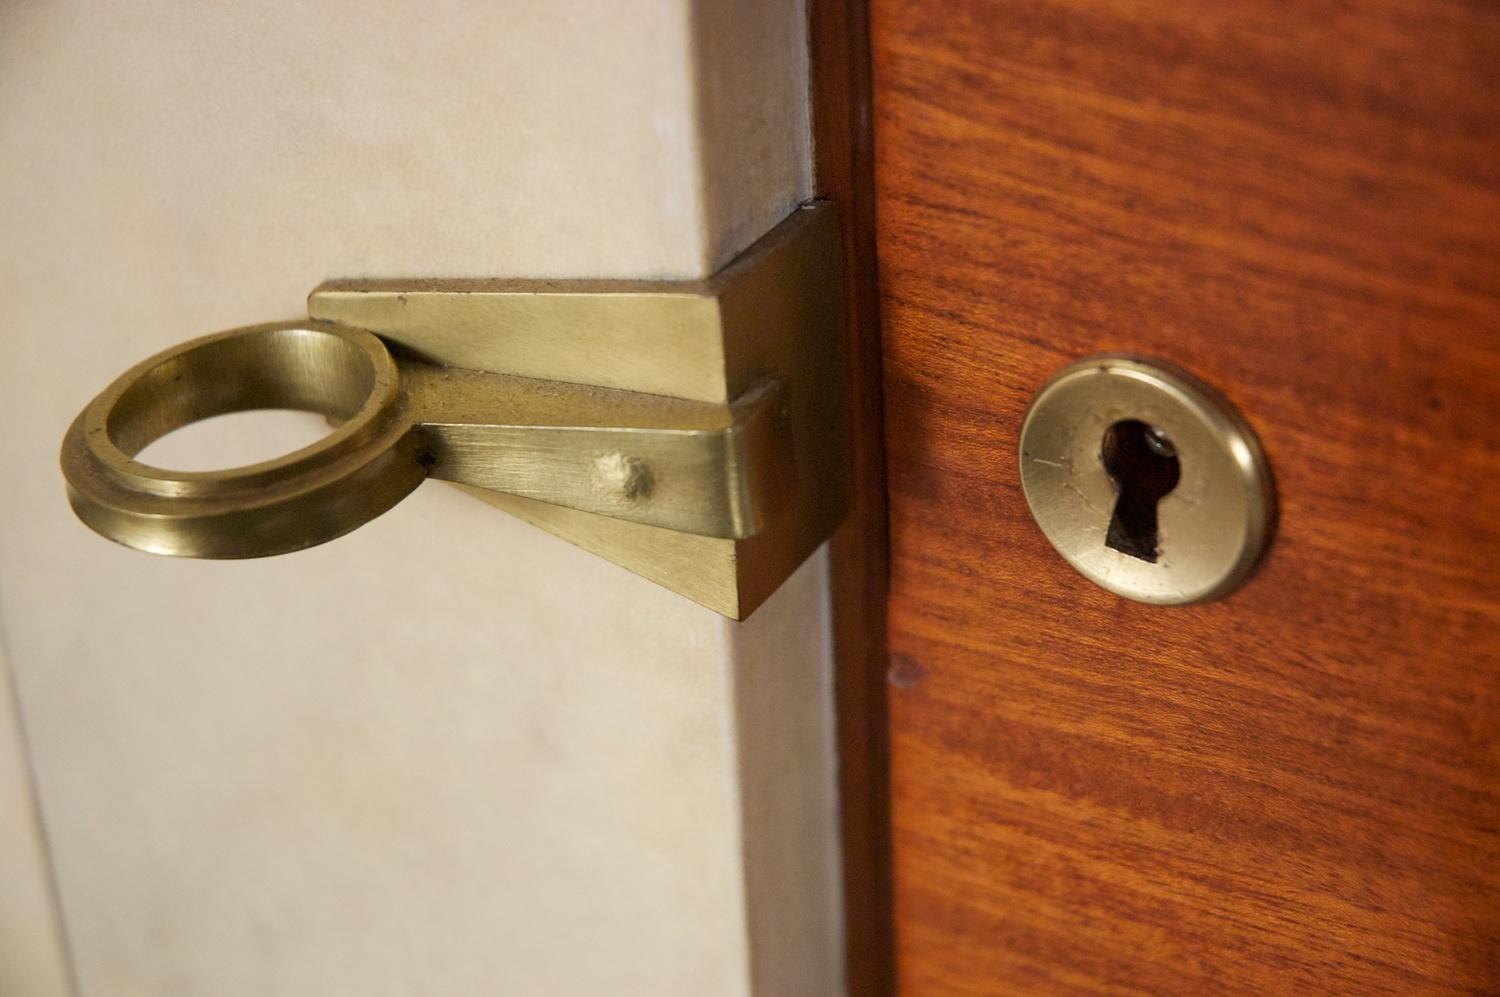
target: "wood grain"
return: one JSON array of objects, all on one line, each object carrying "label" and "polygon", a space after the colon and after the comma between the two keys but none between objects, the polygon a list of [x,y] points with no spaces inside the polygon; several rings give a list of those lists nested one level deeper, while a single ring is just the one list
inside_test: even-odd
[{"label": "wood grain", "polygon": [[816,188],[818,196],[837,202],[844,236],[846,344],[853,413],[852,456],[856,480],[854,508],[830,545],[830,560],[840,780],[840,820],[848,993],[877,997],[893,992],[893,952],[891,924],[885,626],[887,527],[881,408],[880,331],[875,267],[868,24],[863,0],[808,0]]},{"label": "wood grain", "polygon": [[[897,976],[903,993],[1500,993],[1500,257],[1500,6],[1452,1],[1159,4],[1136,0],[872,0],[877,209],[891,523],[890,700]],[[1069,570],[1031,522],[1017,482],[1016,437],[1024,407],[1050,371],[1101,349],[1152,353],[1184,365],[1227,393],[1261,434],[1279,482],[1280,531],[1259,575],[1229,600],[1193,608],[1149,608],[1112,597]]]}]

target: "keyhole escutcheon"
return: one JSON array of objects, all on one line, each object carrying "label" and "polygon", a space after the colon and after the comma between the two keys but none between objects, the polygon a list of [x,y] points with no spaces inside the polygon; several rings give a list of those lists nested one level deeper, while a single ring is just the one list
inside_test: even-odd
[{"label": "keyhole escutcheon", "polygon": [[1106,430],[1101,447],[1101,460],[1117,491],[1117,498],[1106,535],[1105,546],[1141,560],[1155,564],[1159,556],[1158,504],[1179,484],[1180,461],[1173,443],[1158,429],[1139,420],[1129,419],[1116,422]]},{"label": "keyhole escutcheon", "polygon": [[1223,395],[1188,372],[1164,361],[1123,354],[1103,354],[1069,363],[1043,383],[1022,421],[1018,450],[1021,484],[1029,511],[1054,549],[1087,579],[1120,596],[1153,605],[1184,605],[1225,595],[1249,577],[1269,541],[1275,520],[1275,496],[1269,468],[1253,430]]}]

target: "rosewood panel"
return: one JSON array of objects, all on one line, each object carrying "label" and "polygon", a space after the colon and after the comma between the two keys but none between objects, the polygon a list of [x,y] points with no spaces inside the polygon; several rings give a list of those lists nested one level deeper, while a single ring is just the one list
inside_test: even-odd
[{"label": "rosewood panel", "polygon": [[[1167,4],[1125,0],[872,0],[876,211],[885,359],[885,418],[891,521],[890,696],[897,975],[902,993],[1500,992],[1500,147],[1500,6],[1452,1]],[[1263,436],[1279,485],[1280,530],[1257,578],[1224,602],[1152,609],[1108,595],[1068,569],[1031,521],[1017,481],[1016,437],[1025,405],[1052,370],[1102,349],[1147,352],[1183,365],[1226,392]]]}]

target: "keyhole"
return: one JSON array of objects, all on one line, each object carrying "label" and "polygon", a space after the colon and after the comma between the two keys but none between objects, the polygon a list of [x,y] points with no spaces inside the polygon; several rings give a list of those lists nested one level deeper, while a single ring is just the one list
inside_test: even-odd
[{"label": "keyhole", "polygon": [[1174,445],[1160,430],[1137,419],[1117,421],[1104,434],[1101,453],[1102,463],[1117,488],[1118,496],[1106,536],[1106,547],[1153,564],[1158,560],[1158,504],[1179,483],[1180,464]]}]

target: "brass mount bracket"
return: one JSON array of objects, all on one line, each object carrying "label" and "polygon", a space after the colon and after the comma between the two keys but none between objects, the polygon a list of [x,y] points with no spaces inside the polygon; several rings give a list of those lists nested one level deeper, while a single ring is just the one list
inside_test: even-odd
[{"label": "brass mount bracket", "polygon": [[[390,508],[429,476],[450,481],[492,504],[734,619],[746,617],[834,530],[849,504],[838,229],[831,204],[813,203],[800,209],[718,274],[702,281],[341,280],[325,283],[310,293],[307,321],[252,326],[191,340],[146,360],[112,383],[74,422],[63,443],[62,464],[73,509],[87,525],[112,540],[152,553],[213,558],[256,557],[302,549],[340,536]],[[181,426],[215,415],[262,407],[323,412],[337,427],[319,443],[272,461],[213,472],[170,471],[133,459],[150,442]]]}]

